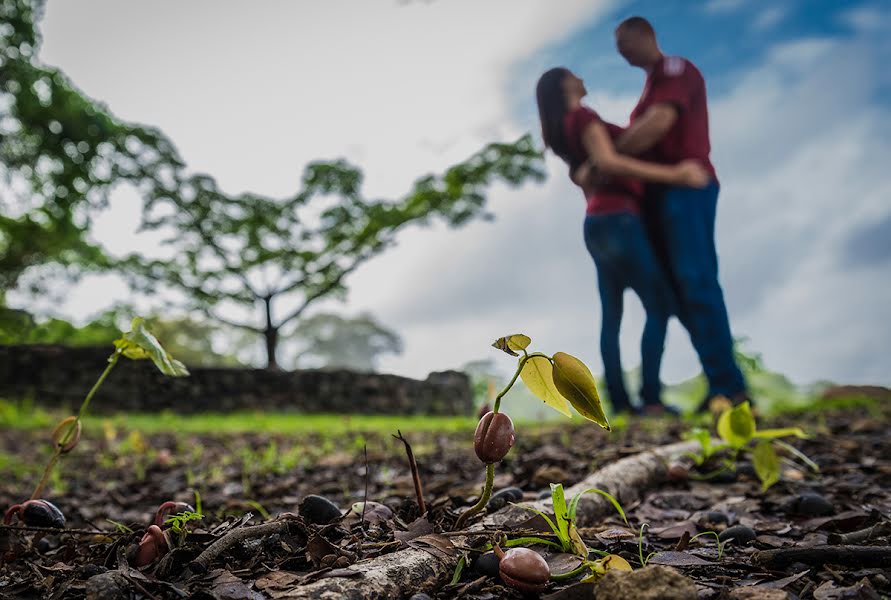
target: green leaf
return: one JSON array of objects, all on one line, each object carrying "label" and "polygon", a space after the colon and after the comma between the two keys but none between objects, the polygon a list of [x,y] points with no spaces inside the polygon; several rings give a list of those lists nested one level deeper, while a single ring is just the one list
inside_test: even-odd
[{"label": "green leaf", "polygon": [[773,446],[772,442],[768,440],[761,440],[757,444],[753,453],[753,460],[755,471],[762,483],[762,491],[765,491],[780,480],[780,463]]},{"label": "green leaf", "polygon": [[564,492],[562,484],[557,484],[551,483],[550,486],[555,517],[555,521],[558,528],[558,536],[561,540],[572,541],[569,534],[570,524],[570,520],[565,500]]},{"label": "green leaf", "polygon": [[820,470],[819,466],[811,459],[801,451],[789,444],[781,440],[776,440],[773,442],[796,457],[809,467],[813,472],[819,472]]},{"label": "green leaf", "polygon": [[628,520],[622,507],[615,497],[601,489],[593,487],[580,492],[574,495],[570,502],[568,514],[570,519],[575,521],[578,503],[582,495],[589,493],[596,493],[601,495],[607,499],[616,509],[627,526],[630,526]]},{"label": "green leaf", "polygon": [[742,448],[752,439],[755,434],[756,428],[755,421],[748,402],[745,402],[729,410],[724,411],[719,417],[717,425],[717,431],[720,437],[733,448]]},{"label": "green leaf", "polygon": [[113,342],[119,354],[134,360],[150,359],[163,374],[173,377],[185,376],[189,374],[185,366],[166,352],[155,337],[145,328],[144,319],[137,317],[132,320],[131,330]]},{"label": "green leaf", "polygon": [[546,404],[567,417],[572,417],[567,400],[561,395],[554,382],[553,375],[553,368],[549,360],[542,356],[533,356],[527,359],[520,373],[520,377],[529,390]]},{"label": "green leaf", "polygon": [[602,407],[594,378],[590,371],[581,360],[571,355],[559,351],[553,357],[553,365],[552,374],[555,385],[558,390],[583,417],[596,423],[607,430],[611,429]]},{"label": "green leaf", "polygon": [[525,349],[531,342],[531,338],[523,334],[513,334],[511,335],[502,337],[497,339],[492,345],[492,346],[505,352],[513,356],[518,356],[516,351]]},{"label": "green leaf", "polygon": [[[544,539],[537,536],[528,536],[524,537],[511,539],[503,544],[504,547],[513,547],[530,545],[535,544],[539,544],[557,548],[562,550],[563,546],[553,541]],[[491,549],[491,545],[487,545],[487,549]]]},{"label": "green leaf", "polygon": [[807,439],[808,435],[801,429],[797,427],[792,427],[788,428],[779,428],[775,429],[757,430],[752,437],[762,439],[772,439],[793,436],[803,439]]}]

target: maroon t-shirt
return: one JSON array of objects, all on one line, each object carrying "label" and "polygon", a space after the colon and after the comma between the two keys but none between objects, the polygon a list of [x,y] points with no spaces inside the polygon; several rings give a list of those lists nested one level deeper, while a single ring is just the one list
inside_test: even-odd
[{"label": "maroon t-shirt", "polygon": [[[600,215],[624,212],[640,213],[639,202],[643,195],[644,188],[642,182],[633,178],[609,176],[601,176],[595,185],[582,186],[587,204],[586,215]],[[623,128],[602,120],[596,112],[584,105],[566,114],[564,122],[564,133],[568,146],[571,170],[575,170],[589,158],[583,143],[583,135],[586,128],[593,123],[602,123],[606,128],[611,138],[615,139],[623,132]]]},{"label": "maroon t-shirt", "polygon": [[706,89],[704,80],[698,69],[687,59],[675,56],[663,56],[657,64],[649,71],[641,97],[631,114],[632,123],[646,112],[648,108],[656,104],[667,103],[674,105],[678,111],[678,119],[662,139],[642,158],[666,164],[675,164],[685,159],[697,159],[716,177],[715,170],[709,158],[710,148]]}]

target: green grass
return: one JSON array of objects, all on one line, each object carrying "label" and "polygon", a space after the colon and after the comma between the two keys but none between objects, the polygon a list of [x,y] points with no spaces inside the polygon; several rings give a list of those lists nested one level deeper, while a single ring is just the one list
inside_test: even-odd
[{"label": "green grass", "polygon": [[[324,433],[330,435],[341,435],[360,432],[390,434],[400,429],[404,432],[472,432],[477,425],[474,417],[428,416],[309,414],[274,412],[256,412],[212,413],[184,415],[163,411],[159,413],[142,413],[106,415],[87,415],[84,424],[86,429],[92,431],[100,430],[104,421],[119,429],[136,430],[148,434],[163,432],[192,433],[229,433],[262,432],[289,434],[304,433]],[[30,401],[14,401],[0,400],[0,428],[27,430],[50,428],[63,416],[63,412],[54,413],[35,406]]]}]

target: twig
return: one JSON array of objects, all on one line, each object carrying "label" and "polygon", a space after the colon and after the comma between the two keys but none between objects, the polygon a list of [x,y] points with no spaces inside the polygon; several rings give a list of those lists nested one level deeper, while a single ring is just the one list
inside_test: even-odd
[{"label": "twig", "polygon": [[887,567],[891,562],[891,547],[836,545],[807,548],[797,548],[768,550],[756,552],[753,557],[754,562],[762,566],[773,568],[780,568],[796,562],[814,565],[822,565],[827,563],[852,566],[873,567]]},{"label": "twig", "polygon": [[155,600],[159,600],[159,597],[151,593],[144,588],[137,580],[126,573],[121,572],[122,576],[133,585],[148,598]]},{"label": "twig", "polygon": [[418,506],[421,515],[425,514],[427,511],[423,496],[423,491],[417,465],[410,443],[401,435],[401,430],[397,430],[398,435],[394,435],[393,437],[403,442],[409,462],[411,472],[415,489]]},{"label": "twig", "polygon": [[891,523],[887,522],[882,522],[868,528],[843,534],[839,534],[833,533],[828,536],[828,542],[831,544],[861,544],[868,541],[873,538],[882,536],[887,533],[891,532]]},{"label": "twig", "polygon": [[0,524],[0,530],[23,531],[30,531],[48,533],[68,534],[77,535],[98,535],[113,536],[130,535],[131,532],[92,530],[47,527],[20,525],[12,525]]},{"label": "twig", "polygon": [[280,520],[258,525],[239,528],[231,531],[213,543],[206,549],[193,561],[188,565],[194,573],[204,573],[215,559],[229,548],[238,543],[253,538],[263,537],[267,535],[288,533],[289,524],[296,522],[291,520]]},{"label": "twig", "polygon": [[369,467],[367,451],[367,443],[363,445],[365,465],[364,490],[363,507],[362,506],[361,523],[362,531],[365,532],[366,528],[365,515],[367,506],[368,498]]}]

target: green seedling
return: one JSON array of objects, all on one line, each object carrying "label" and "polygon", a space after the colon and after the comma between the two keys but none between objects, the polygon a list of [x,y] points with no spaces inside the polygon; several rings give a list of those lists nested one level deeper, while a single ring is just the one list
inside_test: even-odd
[{"label": "green seedling", "polygon": [[71,451],[76,445],[79,439],[81,430],[81,422],[93,397],[114,367],[122,356],[134,360],[150,359],[164,375],[176,377],[189,375],[183,364],[173,358],[169,353],[165,351],[155,337],[145,327],[143,318],[135,317],[131,324],[131,331],[125,333],[118,339],[113,342],[115,349],[108,359],[108,365],[82,402],[77,415],[63,419],[55,428],[52,435],[55,449],[42,477],[31,497],[33,499],[40,495],[54,466],[62,455]]},{"label": "green seedling", "polygon": [[517,369],[508,384],[495,398],[493,409],[481,418],[474,436],[474,449],[478,457],[486,466],[486,481],[478,503],[460,515],[456,523],[456,529],[461,529],[470,517],[484,509],[492,494],[495,465],[507,455],[515,440],[513,424],[508,415],[500,412],[501,401],[520,377],[532,393],[553,409],[571,418],[570,405],[585,418],[610,431],[610,426],[603,410],[593,375],[581,360],[560,351],[551,356],[538,352],[527,352],[532,339],[522,333],[499,338],[493,343],[494,347],[518,358]]},{"label": "green seedling", "polygon": [[719,562],[722,557],[724,549],[731,540],[721,541],[718,533],[714,531],[706,531],[695,535],[691,537],[689,541],[692,543],[693,541],[702,536],[714,536],[716,540],[717,544],[718,554],[717,558]]},{"label": "green seedling", "polygon": [[780,448],[799,460],[816,473],[820,468],[803,453],[779,438],[794,436],[801,438],[808,437],[802,429],[795,427],[759,430],[748,402],[735,406],[727,409],[719,416],[716,427],[720,442],[715,443],[709,431],[702,428],[695,428],[686,434],[684,438],[698,441],[700,445],[699,452],[685,454],[698,466],[702,466],[723,451],[728,453],[721,461],[721,466],[709,473],[697,476],[691,475],[693,479],[707,480],[728,471],[735,471],[740,452],[751,449],[754,469],[762,484],[762,491],[766,491],[780,479],[781,471],[780,462],[775,449]]},{"label": "green seedling", "polygon": [[639,535],[639,558],[641,567],[646,567],[650,558],[656,554],[656,552],[651,552],[645,557],[643,553],[643,538],[644,530],[650,525],[647,523],[643,523],[640,528]]},{"label": "green seedling", "polygon": [[[737,458],[739,453],[755,440],[756,444],[753,453],[753,464],[757,475],[762,483],[762,491],[766,491],[781,478],[780,463],[773,444],[779,438],[793,436],[807,439],[805,432],[797,427],[758,430],[755,420],[748,402],[744,403],[723,412],[717,420],[717,433],[726,445],[731,449],[733,458]],[[807,458],[806,463],[811,468],[816,470],[817,465]],[[783,444],[783,448],[792,448],[787,444]],[[796,450],[795,455],[804,455]]]},{"label": "green seedling", "polygon": [[[580,499],[584,494],[595,493],[602,495],[613,505],[627,526],[627,518],[619,502],[610,494],[597,488],[592,488],[576,493],[567,505],[563,485],[550,483],[554,511],[554,518],[540,510],[524,505],[519,506],[542,517],[548,525],[556,541],[539,536],[526,536],[502,541],[499,545],[510,548],[529,545],[543,545],[554,548],[562,552],[574,554],[582,559],[582,563],[575,569],[569,572],[550,576],[554,580],[571,579],[590,570],[590,574],[582,581],[591,581],[601,578],[609,569],[632,570],[629,564],[621,557],[596,550],[590,550],[581,537],[575,524],[578,504]],[[466,557],[462,555],[452,581],[457,582],[466,563]],[[587,560],[592,552],[602,556],[596,560]],[[497,545],[489,544],[481,548],[484,552],[491,549]]]},{"label": "green seedling", "polygon": [[199,493],[194,491],[196,506],[195,511],[186,509],[164,520],[164,524],[169,526],[170,531],[178,536],[178,546],[182,546],[188,534],[187,523],[194,521],[202,520],[204,516],[201,511],[201,498]]},{"label": "green seedling", "polygon": [[568,505],[565,500],[563,484],[550,484],[554,511],[554,518],[539,510],[528,506],[520,505],[519,506],[542,517],[552,531],[553,535],[557,538],[557,542],[550,541],[535,537],[523,538],[528,543],[538,543],[553,546],[565,552],[574,554],[584,559],[588,558],[589,550],[579,534],[575,523],[578,504],[581,497],[588,493],[596,493],[605,497],[615,508],[627,525],[628,521],[623,509],[616,499],[608,493],[597,488],[592,488],[579,492],[573,496]]},{"label": "green seedling", "polygon": [[115,349],[108,359],[108,364],[82,402],[77,415],[64,418],[56,425],[51,434],[54,450],[40,479],[29,500],[37,500],[42,493],[51,476],[60,477],[55,468],[61,456],[72,451],[80,439],[83,419],[91,400],[116,364],[122,356],[134,360],[150,359],[163,374],[170,376],[187,376],[188,372],[185,366],[164,350],[156,338],[145,328],[143,318],[135,317],[131,324],[131,331],[125,333],[118,339],[113,342]]}]

